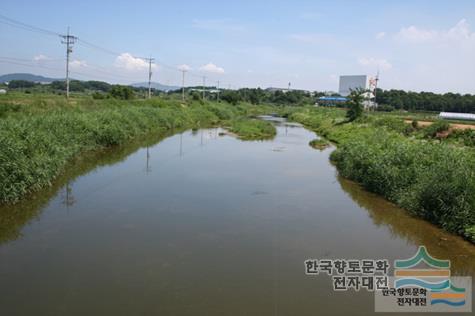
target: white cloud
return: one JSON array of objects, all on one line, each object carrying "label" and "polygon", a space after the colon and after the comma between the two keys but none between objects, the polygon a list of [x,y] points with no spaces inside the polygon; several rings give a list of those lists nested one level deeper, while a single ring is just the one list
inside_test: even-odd
[{"label": "white cloud", "polygon": [[[125,69],[129,71],[136,71],[145,70],[149,68],[149,64],[146,60],[132,56],[130,53],[123,53],[117,57],[115,61],[115,65],[116,67]],[[157,66],[153,63],[151,68],[156,69]]]},{"label": "white cloud", "polygon": [[184,64],[177,66],[177,69],[181,71],[190,71],[192,69],[189,65],[185,64]]},{"label": "white cloud", "polygon": [[225,71],[224,70],[222,67],[219,67],[214,64],[210,62],[210,63],[207,64],[200,67],[199,69],[202,71],[212,73],[220,74],[224,74]]},{"label": "white cloud", "polygon": [[456,25],[451,28],[447,30],[442,30],[424,29],[417,27],[413,25],[408,27],[403,27],[396,35],[396,39],[405,42],[415,43],[438,42],[457,42],[461,43],[475,41],[475,33],[470,30],[470,26],[465,19],[461,19]]},{"label": "white cloud", "polygon": [[415,26],[410,26],[406,28],[403,28],[397,33],[396,38],[403,41],[412,42],[423,42],[428,41],[433,39],[437,37],[437,32],[432,30],[426,30],[418,28]]},{"label": "white cloud", "polygon": [[39,62],[40,61],[44,61],[52,59],[47,56],[42,54],[40,54],[33,57],[34,62],[35,61]]},{"label": "white cloud", "polygon": [[385,59],[378,59],[371,57],[369,58],[362,58],[358,59],[358,63],[363,66],[368,67],[375,67],[382,70],[388,70],[392,68],[392,65]]},{"label": "white cloud", "polygon": [[70,67],[72,68],[76,68],[87,67],[87,65],[86,61],[80,60],[74,60],[70,62]]},{"label": "white cloud", "polygon": [[375,36],[375,38],[379,40],[379,39],[383,39],[386,35],[386,33],[384,32],[378,32]]},{"label": "white cloud", "polygon": [[199,29],[217,31],[233,31],[233,32],[245,30],[245,27],[231,19],[194,19],[192,22],[192,27]]}]

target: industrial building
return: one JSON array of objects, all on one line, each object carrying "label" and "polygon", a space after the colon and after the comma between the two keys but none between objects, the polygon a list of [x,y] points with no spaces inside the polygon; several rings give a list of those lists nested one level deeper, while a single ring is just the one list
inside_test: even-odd
[{"label": "industrial building", "polygon": [[[352,90],[360,89],[365,91],[363,104],[366,109],[377,107],[375,100],[374,90],[376,86],[371,84],[369,77],[366,75],[344,75],[340,76],[339,85],[339,94],[344,97],[350,96]],[[378,75],[375,80],[378,80]]]},{"label": "industrial building", "polygon": [[369,83],[368,76],[366,75],[342,75],[344,76],[340,76],[339,85],[339,89],[338,93],[342,96],[344,97],[348,96],[351,92],[351,90],[359,89],[368,90],[369,88]]}]

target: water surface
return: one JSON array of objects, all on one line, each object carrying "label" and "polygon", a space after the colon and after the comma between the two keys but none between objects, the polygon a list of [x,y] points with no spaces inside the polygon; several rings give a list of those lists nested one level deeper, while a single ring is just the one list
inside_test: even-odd
[{"label": "water surface", "polygon": [[475,267],[475,247],[459,238],[448,234],[425,222],[411,217],[390,203],[339,177],[328,159],[332,148],[318,152],[307,145],[316,135],[298,126],[280,121],[276,138],[270,141],[243,142],[230,136],[220,136],[220,128],[189,131],[169,137],[158,143],[149,140],[148,147],[132,146],[85,158],[48,191],[38,193],[27,202],[0,209],[0,307],[3,315],[354,315],[373,314],[373,294],[365,292],[333,293],[329,277],[309,277],[304,274],[304,260],[308,258],[354,258],[395,259],[411,257],[419,245],[424,244],[435,257],[452,260],[453,274],[474,276]]}]

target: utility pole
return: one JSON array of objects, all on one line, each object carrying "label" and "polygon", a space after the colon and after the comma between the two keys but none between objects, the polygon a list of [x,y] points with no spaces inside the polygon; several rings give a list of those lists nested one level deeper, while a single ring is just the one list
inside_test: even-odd
[{"label": "utility pole", "polygon": [[184,69],[180,70],[182,71],[182,100],[184,103],[185,99],[185,76],[186,70]]},{"label": "utility pole", "polygon": [[206,76],[201,77],[203,78],[203,87],[202,85],[203,91],[202,96],[203,102],[205,99],[205,90],[206,80]]},{"label": "utility pole", "polygon": [[148,89],[148,99],[151,99],[151,87],[152,69],[152,62],[154,62],[154,58],[150,58],[152,57],[148,58],[144,58],[145,60],[149,62],[149,72]]},{"label": "utility pole", "polygon": [[374,97],[374,106],[376,109],[377,103],[377,92],[379,77],[379,70],[378,68],[377,74],[375,80]]},{"label": "utility pole", "polygon": [[72,45],[76,42],[77,38],[77,37],[70,35],[70,31],[68,26],[68,28],[67,35],[62,35],[62,44],[66,44],[66,93],[66,97],[69,98],[69,82],[70,84],[69,77],[69,67],[70,55],[72,52]]},{"label": "utility pole", "polygon": [[218,79],[217,84],[217,101],[219,104],[220,100],[220,82]]}]

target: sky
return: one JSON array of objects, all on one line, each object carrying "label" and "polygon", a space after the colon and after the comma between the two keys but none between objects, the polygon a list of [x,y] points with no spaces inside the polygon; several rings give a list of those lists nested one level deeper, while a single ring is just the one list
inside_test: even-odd
[{"label": "sky", "polygon": [[286,87],[290,82],[291,88],[324,91],[337,91],[339,75],[362,74],[373,76],[380,70],[380,88],[438,92],[475,93],[475,0],[439,1],[410,0],[388,1],[278,1],[184,1],[119,1],[26,1],[3,1],[0,7],[0,74],[26,72],[60,78],[64,78],[65,48],[59,37],[15,27],[2,16],[55,32],[65,34],[69,25],[72,34],[81,40],[74,45],[71,57],[71,76],[77,79],[100,80],[115,83],[143,82],[148,80],[148,63],[136,57],[154,57],[153,80],[168,85],[182,85],[182,70],[186,70],[185,85],[202,85],[202,76],[206,76],[206,84],[228,88],[255,87]]}]

